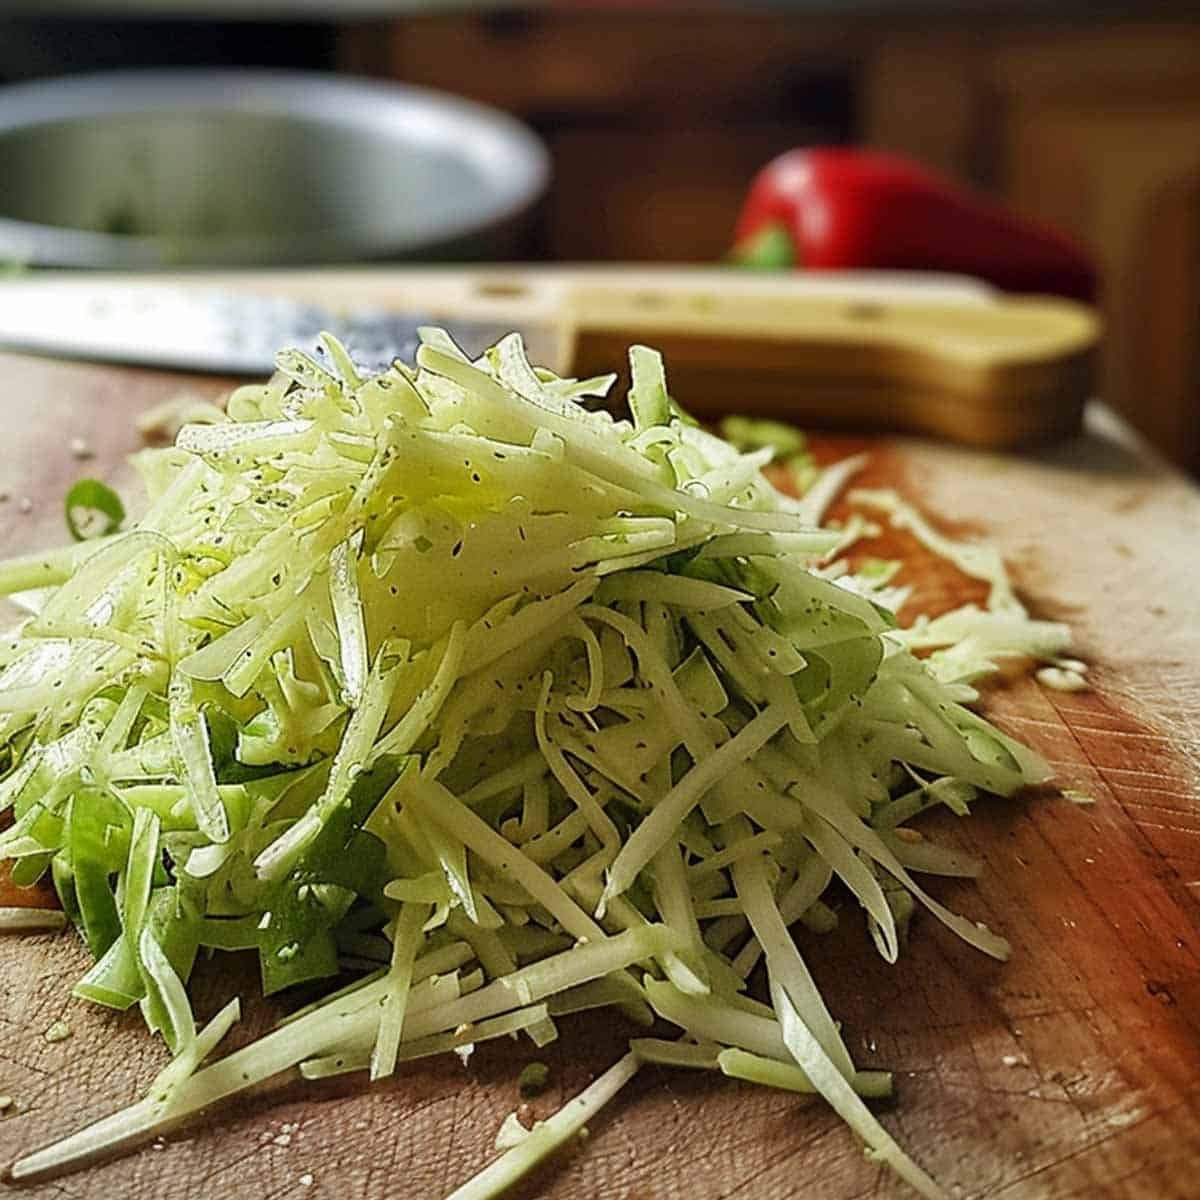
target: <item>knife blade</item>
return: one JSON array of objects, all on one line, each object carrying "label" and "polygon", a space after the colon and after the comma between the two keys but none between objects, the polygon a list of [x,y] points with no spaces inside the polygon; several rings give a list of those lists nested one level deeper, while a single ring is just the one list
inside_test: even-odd
[{"label": "knife blade", "polygon": [[[275,353],[286,346],[321,355],[320,335],[327,331],[343,342],[355,362],[369,374],[384,371],[397,357],[410,362],[418,345],[418,328],[440,322],[428,313],[391,311],[375,305],[330,306],[280,295],[221,287],[109,282],[93,288],[21,281],[0,286],[0,344],[16,349],[73,357],[228,375],[267,375],[274,369]],[[475,356],[510,331],[509,323],[461,318],[453,322],[453,334],[465,351]],[[532,355],[552,353],[550,330],[535,323],[523,328]]]}]

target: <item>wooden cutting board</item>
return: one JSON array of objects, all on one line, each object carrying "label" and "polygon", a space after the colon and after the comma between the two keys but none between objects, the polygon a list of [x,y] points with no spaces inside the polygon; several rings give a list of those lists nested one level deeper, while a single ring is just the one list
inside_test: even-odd
[{"label": "wooden cutting board", "polygon": [[[801,943],[861,1065],[895,1070],[899,1097],[881,1119],[954,1196],[993,1200],[1057,1198],[1178,1200],[1198,1194],[1200,1134],[1200,495],[1095,410],[1084,437],[1021,459],[898,439],[814,438],[823,458],[869,449],[864,485],[899,487],[950,532],[977,531],[1002,547],[1034,612],[1073,623],[1081,655],[1094,664],[1095,691],[1071,695],[1041,690],[1020,674],[987,689],[986,712],[1048,755],[1064,784],[1095,798],[1085,807],[1047,790],[1010,802],[981,801],[971,819],[933,818],[923,828],[986,859],[979,884],[934,880],[932,892],[1012,939],[1012,961],[992,963],[919,914],[899,964],[890,968],[874,953],[859,914],[843,900],[839,931]],[[441,1197],[488,1160],[501,1119],[517,1106],[516,1071],[535,1055],[524,1044],[487,1044],[465,1069],[454,1059],[413,1065],[379,1087],[349,1077],[316,1087],[290,1077],[225,1106],[135,1155],[14,1194],[34,1197],[354,1197],[366,1200]],[[907,1195],[821,1104],[720,1079],[647,1068],[594,1126],[586,1145],[538,1172],[520,1194],[537,1198],[627,1200],[844,1200]],[[68,998],[86,955],[73,933],[0,941],[0,1092],[14,1101],[0,1122],[0,1163],[139,1098],[166,1056],[135,1016],[105,1013]],[[124,455],[140,445],[131,423],[138,412],[184,389],[215,394],[217,382],[0,355],[0,404],[7,419],[0,445],[0,554],[61,541],[63,492],[82,471],[113,478]],[[536,1055],[551,1064],[551,1086],[532,1108],[544,1117],[617,1056],[629,1031],[617,1019],[587,1014],[563,1022],[561,1039]],[[936,611],[982,592],[895,532],[864,551],[906,556],[918,606]],[[229,962],[197,973],[197,1015],[207,1019],[230,990]],[[236,1040],[266,1029],[279,1008],[251,999]],[[71,456],[70,439],[80,436],[97,456],[87,464]],[[61,1018],[73,1036],[50,1044],[43,1032]],[[232,972],[250,998],[254,974],[243,961]]]}]

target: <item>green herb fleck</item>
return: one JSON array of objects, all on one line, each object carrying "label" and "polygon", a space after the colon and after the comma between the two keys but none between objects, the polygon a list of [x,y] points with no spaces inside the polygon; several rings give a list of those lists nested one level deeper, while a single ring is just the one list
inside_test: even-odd
[{"label": "green herb fleck", "polygon": [[550,1072],[548,1065],[542,1062],[535,1061],[527,1064],[521,1071],[518,1080],[519,1090],[522,1097],[529,1098],[539,1095],[546,1089]]},{"label": "green herb fleck", "polygon": [[[110,535],[118,530],[126,515],[124,506],[116,492],[105,484],[95,479],[87,478],[77,481],[68,492],[65,501],[65,520],[72,536],[77,542],[91,538]],[[88,514],[101,514],[105,519],[103,526],[97,531],[89,527],[95,523],[95,517]]]}]

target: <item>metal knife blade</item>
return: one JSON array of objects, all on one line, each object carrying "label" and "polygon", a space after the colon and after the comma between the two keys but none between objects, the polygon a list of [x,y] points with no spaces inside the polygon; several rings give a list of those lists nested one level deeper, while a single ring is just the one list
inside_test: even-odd
[{"label": "metal knife blade", "polygon": [[[371,306],[335,307],[268,294],[206,286],[183,287],[139,281],[108,282],[89,288],[85,278],[71,287],[50,286],[37,280],[6,282],[0,289],[0,345],[15,349],[103,361],[234,375],[265,375],[273,371],[276,351],[289,346],[320,355],[319,334],[329,331],[345,344],[355,362],[368,374],[385,370],[396,357],[411,362],[418,343],[417,331],[423,324],[444,326],[467,353],[474,357],[511,330],[511,324],[462,318],[450,320],[414,313],[398,313]],[[533,355],[550,350],[552,332],[537,325],[522,328]]]}]

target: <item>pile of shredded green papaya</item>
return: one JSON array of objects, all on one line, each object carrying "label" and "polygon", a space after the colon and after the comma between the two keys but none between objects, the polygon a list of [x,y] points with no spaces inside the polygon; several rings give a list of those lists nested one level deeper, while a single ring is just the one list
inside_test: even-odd
[{"label": "pile of shredded green papaya", "polygon": [[[731,422],[733,444],[700,428],[669,397],[658,353],[633,347],[627,421],[589,406],[614,379],[568,380],[530,365],[515,334],[471,362],[442,331],[425,329],[416,362],[365,380],[332,338],[319,359],[285,351],[270,382],[238,389],[210,422],[185,425],[173,446],[136,455],[149,506],[132,528],[0,565],[0,592],[19,593],[31,615],[0,644],[0,808],[12,810],[0,851],[26,885],[48,872],[93,961],[74,994],[114,1009],[137,1007],[174,1056],[141,1102],[15,1164],[18,1180],[67,1169],[278,1073],[392,1075],[402,1063],[512,1034],[545,1046],[563,1014],[611,1007],[657,1031],[453,1194],[474,1200],[496,1195],[579,1129],[647,1060],[823,1095],[874,1153],[929,1197],[942,1192],[895,1144],[862,1101],[890,1091],[887,1073],[858,1070],[788,927],[829,928],[837,914],[822,898],[835,877],[863,908],[880,955],[895,960],[910,913],[919,905],[982,952],[1003,959],[1006,941],[929,897],[917,874],[975,875],[978,862],[905,833],[906,821],[938,803],[962,815],[979,791],[1005,796],[1048,775],[1042,760],[971,712],[975,682],[1004,655],[1028,656],[1077,677],[1065,627],[1028,618],[992,552],[946,543],[890,492],[859,495],[991,585],[991,602],[899,628],[893,563],[850,568],[841,556],[868,521],[822,529],[823,513],[860,464],[805,469],[802,498],[781,494],[761,473],[776,452],[803,452],[794,432],[758,422]],[[185,988],[199,954],[256,950],[266,994],[324,979],[329,993],[250,1045],[207,1063],[239,1012],[237,999],[198,1029]]]}]

